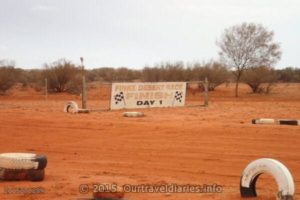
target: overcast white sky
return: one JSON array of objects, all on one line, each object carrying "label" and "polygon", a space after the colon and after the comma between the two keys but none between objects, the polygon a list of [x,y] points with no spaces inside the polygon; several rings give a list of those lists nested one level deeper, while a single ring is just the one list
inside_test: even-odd
[{"label": "overcast white sky", "polygon": [[43,64],[55,61],[61,58],[66,58],[76,64],[80,63],[80,56],[84,57],[85,66],[91,68],[107,66],[116,67],[124,66],[134,68],[143,68],[146,64],[151,65],[164,61],[179,61],[190,62],[208,60],[212,58],[218,58],[218,48],[215,43],[225,28],[244,22],[251,22],[260,23],[269,29],[275,31],[275,40],[280,43],[283,53],[281,61],[275,66],[279,68],[290,66],[300,67],[300,0],[187,0],[0,0],[0,60],[7,59],[15,61],[17,67],[28,68],[41,68]]}]

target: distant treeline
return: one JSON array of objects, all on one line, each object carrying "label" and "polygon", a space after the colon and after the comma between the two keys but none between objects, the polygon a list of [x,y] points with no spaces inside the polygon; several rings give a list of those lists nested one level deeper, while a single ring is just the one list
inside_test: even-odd
[{"label": "distant treeline", "polygon": [[[38,90],[44,87],[45,77],[48,81],[49,92],[64,92],[79,93],[81,85],[81,76],[84,73],[88,82],[122,82],[141,81],[148,82],[171,81],[201,81],[208,77],[210,90],[214,90],[220,84],[234,80],[232,73],[228,68],[220,63],[212,61],[205,63],[199,63],[185,64],[182,62],[165,62],[157,64],[153,66],[145,66],[142,70],[130,69],[125,67],[117,68],[106,67],[88,70],[88,69],[82,70],[82,67],[75,65],[69,61],[63,59],[49,64],[45,65],[43,69],[28,70],[16,68],[11,64],[3,62],[0,63],[0,94],[4,94],[7,90],[15,84],[20,83],[24,86],[32,86]],[[243,75],[243,81],[249,85],[254,92],[268,92],[261,88],[262,83],[269,83],[269,86],[276,82],[300,82],[300,68],[289,67],[276,70],[269,67],[259,66],[261,67],[252,68],[246,71]]]}]

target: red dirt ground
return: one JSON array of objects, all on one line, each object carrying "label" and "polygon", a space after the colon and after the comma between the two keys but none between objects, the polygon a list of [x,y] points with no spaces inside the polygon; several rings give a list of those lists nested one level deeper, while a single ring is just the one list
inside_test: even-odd
[{"label": "red dirt ground", "polygon": [[[258,158],[268,157],[280,160],[289,168],[294,177],[296,188],[296,199],[300,199],[300,126],[260,125],[251,125],[252,118],[293,118],[300,119],[300,84],[278,84],[271,95],[252,95],[246,85],[241,85],[241,97],[237,99],[233,98],[233,84],[228,87],[220,85],[215,92],[210,93],[210,104],[208,108],[200,107],[169,108],[159,109],[146,109],[142,110],[147,116],[142,118],[122,118],[122,111],[94,112],[87,114],[68,114],[63,112],[63,107],[67,100],[75,100],[79,103],[81,97],[73,95],[50,95],[46,102],[41,92],[36,92],[31,89],[24,89],[18,88],[10,91],[8,95],[0,97],[0,152],[32,152],[48,155],[48,164],[46,171],[46,176],[44,182],[0,182],[0,199],[40,200],[49,199],[77,199],[83,197],[91,197],[92,193],[80,194],[79,185],[87,183],[92,191],[92,185],[98,183],[116,183],[120,186],[124,184],[199,184],[217,184],[223,186],[223,192],[214,194],[186,193],[182,194],[168,193],[125,193],[126,199],[131,200],[139,200],[162,199],[171,200],[228,199],[232,200],[241,199],[239,193],[239,182],[241,173],[248,163]],[[277,186],[273,178],[264,174],[258,181],[258,189],[259,199],[276,199]],[[109,94],[107,87],[90,88],[88,106],[95,109],[107,107]],[[5,194],[5,188],[9,187],[18,188],[29,188],[42,187],[46,191],[42,194],[28,194],[24,195],[10,194]],[[198,95],[188,97],[188,105],[201,103],[202,96]]]}]

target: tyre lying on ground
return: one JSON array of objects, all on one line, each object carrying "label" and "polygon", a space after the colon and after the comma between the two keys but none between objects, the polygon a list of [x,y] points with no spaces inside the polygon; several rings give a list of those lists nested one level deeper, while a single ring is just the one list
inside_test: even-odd
[{"label": "tyre lying on ground", "polygon": [[124,195],[119,193],[112,193],[106,192],[102,192],[100,193],[94,193],[94,200],[122,200],[124,199]]},{"label": "tyre lying on ground", "polygon": [[145,116],[143,112],[124,112],[123,115],[125,117],[141,117]]},{"label": "tyre lying on ground", "polygon": [[1,168],[0,171],[0,180],[9,181],[20,181],[24,180],[35,181],[41,181],[43,180],[45,175],[45,171],[44,169],[40,170],[36,170],[32,169],[28,170],[16,169],[15,170],[11,169],[5,169]]},{"label": "tyre lying on ground", "polygon": [[300,126],[300,120],[294,119],[272,119],[264,118],[260,118],[258,119],[254,119],[252,120],[252,124],[272,124],[285,125],[289,125]]},{"label": "tyre lying on ground", "polygon": [[125,194],[122,188],[118,187],[117,186],[116,190],[112,190],[108,189],[104,191],[94,192],[93,194],[94,200],[123,200],[125,195]]},{"label": "tyre lying on ground", "polygon": [[47,157],[43,155],[39,155],[30,153],[3,153],[1,154],[0,155],[0,180],[13,181],[27,180],[34,181],[42,181],[44,178],[45,173],[45,169],[47,165]]},{"label": "tyre lying on ground", "polygon": [[71,113],[89,113],[89,110],[87,109],[80,109],[78,105],[75,101],[70,101],[66,103],[64,107],[64,112]]},{"label": "tyre lying on ground", "polygon": [[256,183],[260,175],[264,173],[268,173],[274,177],[277,183],[278,188],[277,199],[282,200],[292,200],[295,192],[294,180],[290,172],[285,165],[278,161],[273,159],[267,158],[262,158],[254,161],[247,165],[242,174],[240,181],[240,193],[242,197],[257,197],[256,188]]},{"label": "tyre lying on ground", "polygon": [[79,108],[76,102],[72,101],[70,101],[66,103],[64,107],[64,112],[71,113],[78,113],[79,109]]}]

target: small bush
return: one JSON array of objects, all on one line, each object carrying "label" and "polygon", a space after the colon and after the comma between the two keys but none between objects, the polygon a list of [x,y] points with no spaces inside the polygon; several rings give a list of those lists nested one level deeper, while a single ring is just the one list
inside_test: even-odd
[{"label": "small bush", "polygon": [[[230,74],[226,66],[216,62],[210,62],[212,63],[207,63],[203,65],[202,65],[198,63],[194,64],[194,65],[191,70],[192,72],[192,80],[205,80],[206,76],[208,79],[209,83],[208,87],[209,91],[214,91],[216,87],[229,80]],[[203,86],[204,85],[200,86],[203,87]]]},{"label": "small bush", "polygon": [[278,76],[279,81],[284,82],[300,82],[300,68],[298,68],[288,67],[283,69],[277,70],[277,71],[279,78]]},{"label": "small bush", "polygon": [[4,95],[7,91],[8,90],[17,82],[17,77],[19,77],[19,76],[16,69],[14,68],[14,64],[6,61],[0,61],[0,95]]},{"label": "small bush", "polygon": [[248,69],[245,72],[242,79],[245,83],[249,85],[249,86],[252,90],[253,93],[266,93],[266,94],[270,93],[274,84],[278,79],[278,77],[275,70],[269,67],[263,66],[259,66],[261,67],[256,67]]},{"label": "small bush", "polygon": [[124,67],[118,68],[114,69],[116,68],[103,67],[105,68],[101,68],[90,70],[87,73],[87,79],[89,82],[96,81],[105,82],[109,82],[122,81],[120,82],[129,81],[133,81],[140,78],[141,74],[141,71],[137,70],[129,69]]},{"label": "small bush", "polygon": [[49,65],[46,65],[44,70],[42,73],[43,81],[46,77],[48,81],[48,88],[49,92],[61,93],[62,92],[76,93],[76,94],[80,93],[81,89],[81,80],[82,71],[81,69],[70,62],[65,60],[59,60]]},{"label": "small bush", "polygon": [[4,95],[8,89],[9,90],[16,82],[14,76],[14,68],[12,67],[0,67],[0,95]]},{"label": "small bush", "polygon": [[141,77],[142,81],[151,82],[170,81],[183,81],[187,80],[186,74],[187,75],[183,62],[173,62],[175,63],[168,62],[164,62],[166,63],[162,63],[154,65],[154,67],[150,67],[148,66],[144,67],[141,73]]}]

